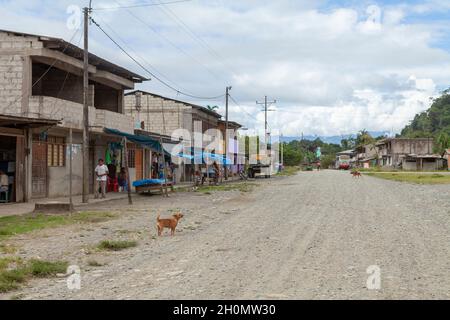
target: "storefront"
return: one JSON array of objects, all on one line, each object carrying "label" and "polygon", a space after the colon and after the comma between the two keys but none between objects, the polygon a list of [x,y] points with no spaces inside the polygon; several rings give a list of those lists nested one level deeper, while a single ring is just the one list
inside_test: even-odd
[{"label": "storefront", "polygon": [[[12,116],[0,115],[0,169],[1,173],[4,177],[4,181],[8,180],[8,185],[2,188],[3,192],[0,193],[0,203],[21,202],[26,202],[33,196],[33,192],[37,183],[35,178],[37,170],[48,167],[46,163],[41,164],[36,162],[39,158],[37,155],[40,151],[39,147],[33,143],[33,129],[39,131],[44,131],[56,125],[58,121],[43,119],[36,119]],[[47,159],[47,154],[44,158]]]}]

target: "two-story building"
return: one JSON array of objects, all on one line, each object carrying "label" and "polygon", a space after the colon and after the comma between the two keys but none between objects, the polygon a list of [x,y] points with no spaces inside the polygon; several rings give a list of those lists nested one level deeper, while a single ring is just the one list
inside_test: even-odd
[{"label": "two-story building", "polygon": [[[125,113],[134,119],[135,127],[153,134],[157,134],[171,137],[175,137],[183,142],[184,146],[182,152],[186,154],[201,154],[204,150],[216,137],[215,131],[219,129],[219,122],[221,115],[204,107],[198,105],[183,101],[166,97],[145,91],[137,90],[125,94]],[[192,181],[195,169],[195,167],[189,158],[182,158],[177,161],[179,170],[176,170],[176,176],[178,182]],[[207,133],[208,139],[201,140],[201,135]],[[154,154],[150,157],[154,159],[156,155]],[[214,150],[214,152],[220,152],[220,150]]]},{"label": "two-story building", "polygon": [[390,138],[379,141],[376,144],[380,161],[380,166],[385,167],[400,168],[404,170],[437,170],[442,164],[442,156],[433,154],[434,142],[432,138]]},{"label": "two-story building", "polygon": [[[82,142],[83,120],[83,50],[75,45],[58,38],[0,30],[0,112],[2,116],[0,123],[0,169],[7,172],[10,176],[13,201],[26,201],[32,198],[66,196],[68,192],[68,154],[70,150],[68,144],[69,132],[73,132],[72,160],[73,166],[73,194],[82,193]],[[128,133],[134,133],[134,119],[125,113],[124,102],[124,91],[134,89],[135,84],[143,82],[145,78],[99,57],[89,53],[89,74],[90,178],[91,191],[93,191],[95,165],[98,158],[106,158],[114,170],[120,167],[120,161],[124,156],[119,149],[120,137],[106,134],[104,128],[112,128]],[[133,158],[133,150],[128,157]]]}]

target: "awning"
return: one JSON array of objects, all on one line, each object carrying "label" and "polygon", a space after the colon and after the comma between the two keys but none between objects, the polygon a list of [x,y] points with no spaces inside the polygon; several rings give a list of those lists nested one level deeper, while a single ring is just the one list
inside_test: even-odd
[{"label": "awning", "polygon": [[224,155],[202,152],[195,152],[194,155],[188,154],[181,154],[177,155],[181,158],[192,160],[197,164],[209,162],[215,162],[219,164],[220,165],[225,165],[223,164],[229,165],[233,164],[231,160],[228,158],[224,159]]},{"label": "awning", "polygon": [[162,148],[160,142],[153,139],[149,137],[145,136],[129,134],[115,129],[105,128],[104,130],[106,134],[111,134],[127,138],[127,140],[134,143],[153,150],[153,151],[161,153],[162,152]]}]

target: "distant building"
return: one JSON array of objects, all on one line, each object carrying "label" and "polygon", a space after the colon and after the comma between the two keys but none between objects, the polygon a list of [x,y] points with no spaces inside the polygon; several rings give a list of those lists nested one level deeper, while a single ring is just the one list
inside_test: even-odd
[{"label": "distant building", "polygon": [[388,167],[414,171],[415,170],[438,170],[442,165],[442,156],[433,154],[434,143],[432,138],[392,138],[390,139],[385,139],[377,142],[376,146],[378,150],[378,155],[380,159],[380,166],[384,167]]},{"label": "distant building", "polygon": [[378,162],[378,150],[375,144],[369,144],[367,145],[358,147],[355,149],[356,155],[356,166],[358,167],[367,169],[370,168],[377,166]]}]

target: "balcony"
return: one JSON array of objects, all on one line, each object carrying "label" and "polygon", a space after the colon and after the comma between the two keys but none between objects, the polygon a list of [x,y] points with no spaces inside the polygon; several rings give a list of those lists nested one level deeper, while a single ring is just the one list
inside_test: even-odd
[{"label": "balcony", "polygon": [[[83,105],[75,102],[60,99],[52,97],[42,96],[33,96],[29,98],[29,112],[28,116],[32,118],[44,118],[48,119],[61,120],[60,127],[71,128],[77,130],[83,130]],[[93,107],[89,107],[89,124],[92,132],[103,132],[103,128],[113,128],[128,133],[134,133],[134,129],[133,118],[122,114],[105,110],[97,109]]]}]

